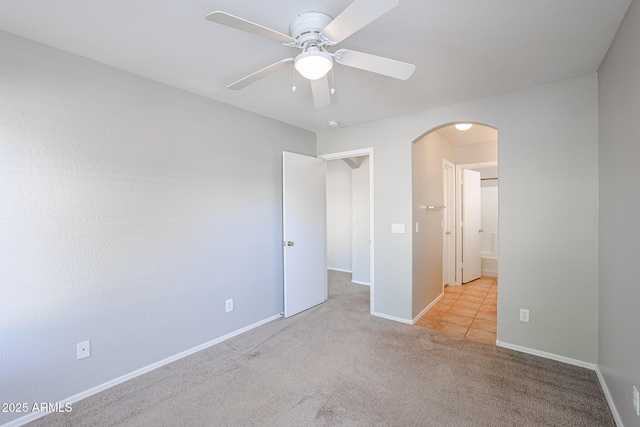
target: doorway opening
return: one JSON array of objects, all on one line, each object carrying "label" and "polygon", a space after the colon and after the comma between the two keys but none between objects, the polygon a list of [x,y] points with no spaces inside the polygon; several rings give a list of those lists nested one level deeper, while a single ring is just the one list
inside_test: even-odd
[{"label": "doorway opening", "polygon": [[497,277],[498,271],[498,170],[497,161],[456,165],[456,177],[459,208],[456,210],[458,243],[456,253],[457,277],[462,278],[457,284],[466,283],[484,276]]},{"label": "doorway opening", "polygon": [[326,161],[327,223],[327,269],[351,274],[351,282],[370,287],[370,313],[374,313],[374,290],[373,197],[373,149],[361,149],[318,156]]},{"label": "doorway opening", "polygon": [[481,341],[495,343],[497,336],[498,215],[498,132],[494,127],[474,123],[468,130],[459,130],[451,123],[429,132],[414,142],[412,149],[413,214],[414,218],[413,243],[413,300],[414,322],[419,325]]}]

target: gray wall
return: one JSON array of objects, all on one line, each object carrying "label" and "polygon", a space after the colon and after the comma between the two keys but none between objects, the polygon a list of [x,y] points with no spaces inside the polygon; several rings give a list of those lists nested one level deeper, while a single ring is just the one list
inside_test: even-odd
[{"label": "gray wall", "polygon": [[360,167],[352,170],[352,192],[353,210],[352,275],[352,281],[362,284],[370,284],[370,193],[370,178],[369,157],[367,156],[362,159]]},{"label": "gray wall", "polygon": [[[443,245],[442,230],[443,210],[427,210],[422,207],[429,205],[444,205],[443,182],[443,158],[454,164],[454,146],[436,132],[432,132],[412,145],[412,161],[413,221],[408,227],[413,234],[413,284],[412,319],[419,314],[443,292]],[[416,233],[416,224],[419,225]]]},{"label": "gray wall", "polygon": [[634,0],[599,71],[599,230],[600,247],[599,254],[599,276],[600,286],[598,359],[599,367],[620,416],[626,426],[638,425],[638,418],[633,411],[631,396],[632,385],[640,388],[640,339],[637,316],[640,311],[640,288],[637,274],[634,269],[640,257],[640,230],[636,224],[640,214],[640,200],[638,196],[639,179],[637,173],[640,156],[640,130],[637,125],[640,111],[640,3]]},{"label": "gray wall", "polygon": [[327,265],[329,269],[352,272],[352,264],[353,218],[352,169],[343,159],[327,161],[326,168],[327,225]]},{"label": "gray wall", "polygon": [[[498,306],[498,339],[504,344],[524,347],[588,363],[595,363],[597,356],[598,285],[597,252],[597,189],[598,123],[597,75],[583,77],[440,108],[428,110],[318,134],[318,152],[324,154],[367,147],[374,149],[375,215],[375,292],[374,313],[406,320],[412,320],[412,233],[391,234],[391,223],[404,223],[409,230],[412,222],[411,169],[411,145],[423,134],[442,125],[460,121],[479,122],[495,127],[499,130],[500,200],[500,280]],[[519,308],[530,309],[531,323],[519,322]]]},{"label": "gray wall", "polygon": [[[55,402],[282,312],[281,151],[315,154],[314,134],[0,32],[0,237],[0,288],[0,402]],[[92,340],[92,357],[76,361],[76,342]],[[233,297],[236,310],[226,315],[224,302]],[[0,414],[0,425],[20,415]]]},{"label": "gray wall", "polygon": [[498,143],[494,141],[495,142],[488,142],[455,147],[455,164],[468,164],[484,162],[495,162],[498,158]]}]

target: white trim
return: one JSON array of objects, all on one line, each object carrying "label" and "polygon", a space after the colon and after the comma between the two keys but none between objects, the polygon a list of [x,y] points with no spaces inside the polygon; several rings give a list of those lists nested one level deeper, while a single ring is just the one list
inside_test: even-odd
[{"label": "white trim", "polygon": [[481,162],[462,164],[455,165],[458,167],[462,169],[476,169],[483,168],[494,167],[498,165],[498,161],[497,160],[495,161]]},{"label": "white trim", "polygon": [[406,324],[413,325],[413,324],[412,320],[408,319],[401,318],[394,316],[384,314],[376,312],[372,312],[371,315],[389,320],[390,320]]},{"label": "white trim", "polygon": [[330,153],[318,155],[318,157],[326,160],[335,160],[352,157],[356,157],[373,154],[373,148],[366,148],[364,149],[358,149],[346,151]]},{"label": "white trim", "polygon": [[[62,407],[68,403],[72,404],[134,378],[205,349],[220,343],[236,336],[277,319],[283,316],[283,312],[270,317],[227,334],[215,339],[169,357],[99,385],[62,400],[58,403]],[[47,411],[34,413],[18,418],[0,426],[1,427],[17,427],[43,417],[50,413]]]},{"label": "white trim", "polygon": [[595,372],[596,374],[607,401],[617,426],[620,427],[624,427],[622,420],[616,407],[613,399],[605,381],[604,377],[601,372],[599,366],[596,365]]},{"label": "white trim", "polygon": [[444,291],[427,306],[413,319],[413,324],[414,324],[430,309],[439,301],[441,300],[444,295]]},{"label": "white trim", "polygon": [[330,270],[339,272],[350,273],[352,274],[352,271],[350,270],[342,269],[331,267],[327,267],[327,270]]},{"label": "white trim", "polygon": [[[456,183],[456,168],[455,164],[443,158],[443,196],[442,203],[446,207],[442,212],[442,225],[446,222],[449,228],[447,231],[452,230],[453,235],[452,238],[454,246],[454,253],[453,257],[454,269],[454,283],[448,285],[458,285],[456,265],[457,261],[456,257],[457,255],[455,250],[457,231],[456,223],[457,219],[456,214],[456,206],[457,202],[456,197],[457,190]],[[451,261],[445,253],[447,248],[445,246],[446,236],[444,228],[442,230],[442,255],[443,260],[442,271],[442,292],[447,284],[447,278],[448,274],[447,269],[447,264]],[[449,188],[448,183],[448,169],[451,169],[452,175],[452,188]],[[453,224],[449,224],[449,222],[445,220],[451,211],[453,211]],[[453,206],[449,206],[449,192],[453,192]]]},{"label": "white trim", "polygon": [[481,272],[482,276],[486,276],[497,277],[498,275],[498,270],[488,269],[481,269]]},{"label": "white trim", "polygon": [[367,286],[371,286],[372,285],[368,282],[359,281],[351,280],[351,283]]},{"label": "white trim", "polygon": [[340,152],[329,153],[320,155],[317,156],[327,161],[330,160],[335,160],[352,157],[365,156],[365,155],[369,157],[369,192],[370,214],[370,252],[369,256],[370,260],[370,284],[370,315],[377,315],[375,312],[375,285],[374,274],[375,270],[374,265],[375,243],[374,226],[375,222],[374,211],[374,152],[374,148],[365,148],[363,149],[359,149]]},{"label": "white trim", "polygon": [[455,263],[455,285],[457,286],[462,285],[462,231],[462,215],[461,211],[462,201],[462,184],[461,169],[456,165],[455,174],[455,243],[456,258]]},{"label": "white trim", "polygon": [[597,365],[593,363],[583,361],[559,355],[525,347],[496,340],[496,344],[497,346],[545,358],[558,361],[580,367],[586,368],[592,370],[596,370]]}]

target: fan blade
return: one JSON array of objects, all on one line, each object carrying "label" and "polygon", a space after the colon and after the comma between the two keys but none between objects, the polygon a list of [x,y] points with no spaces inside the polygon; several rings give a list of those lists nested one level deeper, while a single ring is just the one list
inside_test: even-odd
[{"label": "fan blade", "polygon": [[328,44],[337,44],[397,6],[398,0],[356,0],[322,30],[321,34]]},{"label": "fan blade", "polygon": [[337,63],[348,66],[380,74],[402,80],[407,80],[412,75],[415,70],[415,65],[387,58],[350,50],[340,49],[335,53],[334,58]]},{"label": "fan blade", "polygon": [[320,79],[314,80],[310,80],[313,98],[315,108],[320,108],[325,107],[331,104],[331,97],[329,87],[328,79],[326,75]]},{"label": "fan blade", "polygon": [[285,67],[290,65],[294,62],[294,58],[287,58],[266,67],[226,87],[229,89],[236,90],[241,89],[267,76],[276,72]]},{"label": "fan blade", "polygon": [[221,11],[215,11],[206,16],[207,20],[220,24],[247,32],[282,43],[296,43],[295,39],[287,35],[241,18],[231,15]]}]

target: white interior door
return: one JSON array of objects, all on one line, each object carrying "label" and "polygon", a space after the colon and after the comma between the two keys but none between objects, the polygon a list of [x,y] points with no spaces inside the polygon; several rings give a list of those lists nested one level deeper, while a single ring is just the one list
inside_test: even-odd
[{"label": "white interior door", "polygon": [[462,194],[462,213],[463,217],[462,238],[462,282],[466,283],[481,277],[481,188],[480,173],[469,169],[464,169],[462,175],[463,175]]},{"label": "white interior door", "polygon": [[455,285],[455,260],[456,256],[455,249],[455,196],[454,165],[444,160],[443,167],[443,200],[444,200],[443,219],[443,285]]},{"label": "white interior door", "polygon": [[290,317],[327,300],[326,255],[326,207],[325,184],[325,160],[288,152],[283,152],[283,249],[284,271],[284,316]]}]

